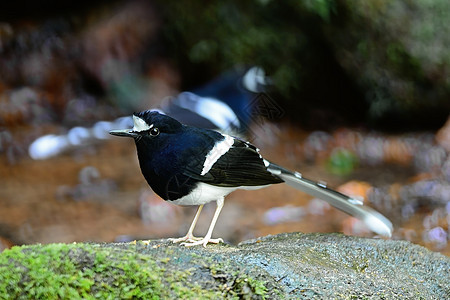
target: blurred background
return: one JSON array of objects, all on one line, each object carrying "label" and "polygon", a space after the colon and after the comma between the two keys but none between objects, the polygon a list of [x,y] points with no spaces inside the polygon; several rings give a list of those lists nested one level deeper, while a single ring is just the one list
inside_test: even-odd
[{"label": "blurred background", "polygon": [[[409,240],[450,256],[450,74],[450,1],[386,0],[368,1],[334,0],[276,1],[267,0],[239,1],[84,1],[68,4],[63,1],[45,0],[31,2],[18,0],[0,7],[0,250],[16,245],[36,243],[95,241],[111,242],[185,235],[196,208],[181,208],[164,202],[152,193],[140,172],[132,140],[109,137],[107,130],[130,127],[130,114],[149,108],[159,109],[191,122],[217,117],[206,126],[233,130],[258,146],[265,157],[290,169],[300,171],[305,177],[326,182],[343,193],[358,196],[392,220],[395,228],[393,239]],[[308,232],[340,232],[362,236],[374,236],[360,222],[330,207],[325,203],[282,184],[256,191],[237,191],[228,197],[214,234],[232,243],[264,235],[295,231]],[[209,204],[195,233],[204,236],[215,206]]]}]

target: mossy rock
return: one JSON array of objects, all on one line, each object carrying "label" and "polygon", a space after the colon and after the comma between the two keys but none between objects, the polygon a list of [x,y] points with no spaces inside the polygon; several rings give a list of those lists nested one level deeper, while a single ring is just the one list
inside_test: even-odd
[{"label": "mossy rock", "polygon": [[278,294],[277,289],[269,282],[264,281],[264,275],[251,276],[248,272],[242,272],[239,266],[230,262],[224,257],[216,257],[215,252],[219,248],[222,253],[227,253],[228,246],[191,249],[175,245],[166,240],[148,242],[101,244],[86,243],[35,245],[15,247],[2,253],[0,257],[0,299],[24,298],[33,299],[135,299],[191,299],[196,298],[209,299],[232,298],[249,298],[260,299]]},{"label": "mossy rock", "polygon": [[238,247],[224,244],[190,248],[173,244],[167,240],[155,240],[147,242],[100,244],[89,243],[37,245],[15,247],[0,254],[0,298],[47,299],[89,299],[93,298],[110,299],[126,298],[147,299],[174,298],[216,299],[221,298],[267,299],[272,298],[313,298],[354,299],[368,298],[443,299],[450,295],[450,258],[408,242],[358,238],[335,234],[307,234],[293,233],[266,237],[241,243]]}]

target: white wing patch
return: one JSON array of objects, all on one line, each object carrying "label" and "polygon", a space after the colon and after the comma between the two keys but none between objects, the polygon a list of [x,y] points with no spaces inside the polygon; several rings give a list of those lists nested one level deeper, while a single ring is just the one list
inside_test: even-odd
[{"label": "white wing patch", "polygon": [[[189,110],[196,113],[210,121],[219,128],[224,129],[228,128],[232,124],[237,127],[241,126],[238,118],[232,109],[225,103],[214,98],[205,97],[201,97],[197,95],[190,92],[182,92],[176,99],[176,103],[181,107]],[[211,112],[216,112],[215,114],[211,114]]]},{"label": "white wing patch", "polygon": [[203,176],[209,172],[212,167],[216,162],[222,156],[231,148],[234,143],[234,138],[228,135],[222,135],[224,136],[224,140],[217,142],[214,146],[206,156],[206,157],[201,174]]},{"label": "white wing patch", "polygon": [[132,131],[136,132],[140,132],[148,130],[152,128],[153,126],[153,124],[149,125],[141,118],[134,115],[133,116],[133,120],[134,126],[132,129]]}]

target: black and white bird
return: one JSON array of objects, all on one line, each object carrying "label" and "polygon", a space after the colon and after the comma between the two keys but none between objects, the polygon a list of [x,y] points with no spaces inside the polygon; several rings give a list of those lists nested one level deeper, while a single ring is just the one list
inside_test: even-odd
[{"label": "black and white bird", "polygon": [[[151,188],[163,199],[178,205],[194,205],[199,207],[186,236],[173,240],[173,242],[182,242],[186,246],[201,245],[205,246],[209,243],[220,243],[222,239],[212,239],[212,233],[224,203],[224,197],[237,189],[253,190],[282,182],[326,201],[335,207],[364,221],[371,230],[380,235],[390,237],[392,230],[392,223],[385,217],[373,209],[362,205],[361,201],[352,198],[328,188],[324,185],[304,178],[297,172],[292,172],[263,158],[256,147],[246,141],[212,130],[198,128],[185,125],[170,117],[154,111],[144,111],[133,115],[134,128],[129,129],[109,131],[111,135],[130,137],[134,139],[137,149],[138,159],[142,173]],[[217,206],[207,234],[202,238],[194,237],[193,232],[198,218],[204,205],[216,200]]]}]

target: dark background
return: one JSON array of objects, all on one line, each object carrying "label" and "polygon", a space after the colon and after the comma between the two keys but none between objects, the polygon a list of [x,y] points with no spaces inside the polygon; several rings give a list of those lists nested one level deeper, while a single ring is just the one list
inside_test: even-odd
[{"label": "dark background", "polygon": [[[261,148],[265,156],[316,179],[323,179],[335,186],[352,183],[349,194],[358,191],[366,196],[369,203],[394,220],[396,231],[394,238],[407,239],[424,244],[437,251],[448,253],[450,196],[449,125],[445,125],[450,109],[449,45],[450,38],[448,1],[282,1],[207,1],[156,1],[84,1],[67,4],[60,1],[15,1],[0,5],[0,172],[0,235],[5,238],[5,244],[92,240],[107,241],[183,234],[193,214],[191,210],[165,207],[158,222],[144,214],[161,203],[154,199],[140,175],[131,141],[108,140],[93,143],[44,161],[34,161],[28,155],[28,146],[37,138],[46,134],[62,135],[75,126],[89,127],[101,120],[110,120],[159,105],[165,97],[203,85],[228,69],[262,66],[273,82],[267,93],[283,111],[282,117],[253,123],[251,140]],[[225,235],[232,242],[264,234],[286,231],[341,231],[357,234],[352,221],[332,210],[325,210],[329,218],[314,214],[309,197],[283,187],[275,187],[272,193],[263,191],[239,193],[231,196],[217,233]],[[272,207],[283,207],[288,204],[305,209],[305,215],[272,226],[263,220]],[[279,212],[285,219],[288,209]]]}]

